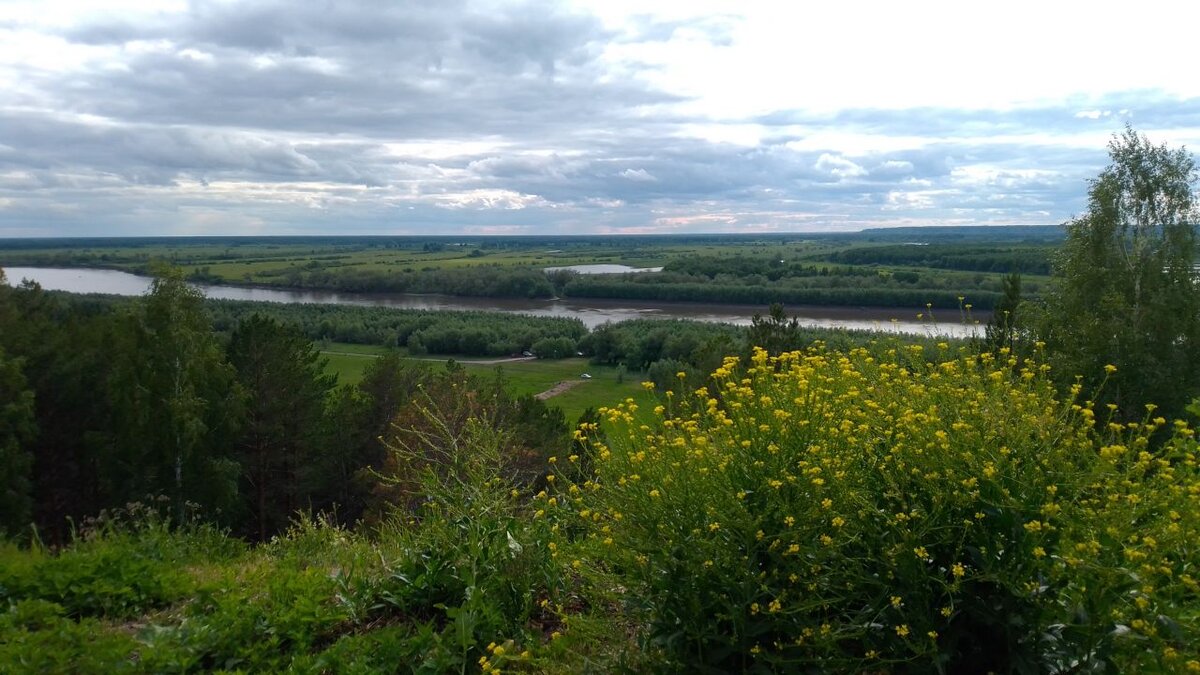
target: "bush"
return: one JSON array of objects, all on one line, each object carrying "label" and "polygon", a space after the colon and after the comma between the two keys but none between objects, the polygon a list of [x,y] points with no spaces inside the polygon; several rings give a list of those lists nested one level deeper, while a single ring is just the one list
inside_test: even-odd
[{"label": "bush", "polygon": [[[602,439],[593,423],[581,431],[590,438],[591,480],[572,482],[565,471],[556,482],[567,489],[555,500],[564,538],[580,541],[582,565],[615,575],[611,585],[645,619],[647,648],[667,655],[665,667],[725,669],[1023,672],[1180,670],[1200,657],[1200,587],[1195,576],[1200,554],[1192,534],[1200,524],[1200,471],[1194,431],[1184,423],[1152,418],[1126,425],[1104,422],[1087,402],[1057,401],[1043,365],[1008,362],[939,347],[933,356],[914,346],[832,353],[819,346],[770,358],[760,349],[745,368],[733,357],[714,373],[714,391],[667,392],[651,416],[629,402],[600,412],[608,423]],[[1156,433],[1168,438],[1158,447],[1150,441]]]},{"label": "bush", "polygon": [[547,359],[559,359],[574,356],[576,351],[576,341],[568,337],[558,337],[556,338],[543,338],[532,344],[532,351],[538,358]]},{"label": "bush", "polygon": [[42,600],[24,600],[9,605],[6,612],[0,614],[0,672],[49,673],[111,673],[138,672],[134,658],[140,645],[130,636],[118,633],[106,632],[98,620],[89,618],[76,622],[64,617],[65,610],[60,605]]},{"label": "bush", "polygon": [[43,600],[58,604],[69,618],[87,617],[127,618],[148,610],[166,606],[192,592],[192,582],[180,568],[180,564],[203,558],[210,561],[229,559],[244,549],[244,545],[211,526],[193,523],[175,528],[149,507],[134,502],[127,507],[88,521],[78,538],[70,547],[54,553],[37,546],[30,550],[23,550],[11,545],[0,547],[0,601]]}]

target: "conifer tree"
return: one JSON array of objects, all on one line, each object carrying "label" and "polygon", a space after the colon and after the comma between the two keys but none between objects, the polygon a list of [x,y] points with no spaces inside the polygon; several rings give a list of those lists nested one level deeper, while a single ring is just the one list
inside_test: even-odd
[{"label": "conifer tree", "polygon": [[32,459],[26,444],[35,434],[34,396],[28,387],[21,367],[22,360],[8,357],[0,346],[0,534],[14,534],[30,524],[32,513],[31,478]]},{"label": "conifer tree", "polygon": [[328,487],[318,469],[322,464],[318,456],[323,438],[326,399],[337,378],[324,373],[325,361],[311,342],[297,328],[257,314],[243,321],[233,333],[228,350],[229,360],[247,397],[246,412],[238,446],[253,525],[252,531],[261,541],[283,529],[297,510],[311,506],[309,495]]},{"label": "conifer tree", "polygon": [[988,348],[992,350],[1007,348],[1011,351],[1015,349],[1017,340],[1018,309],[1022,299],[1021,282],[1021,274],[1016,271],[1005,276],[1002,281],[1002,296],[994,309],[992,318],[985,328],[985,340]]}]

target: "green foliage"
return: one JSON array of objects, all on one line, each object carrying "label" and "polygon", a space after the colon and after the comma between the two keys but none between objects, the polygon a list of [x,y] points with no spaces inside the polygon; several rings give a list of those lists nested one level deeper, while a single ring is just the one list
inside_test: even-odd
[{"label": "green foliage", "polygon": [[0,603],[39,600],[55,603],[68,618],[93,617],[125,618],[168,605],[190,593],[194,585],[178,566],[199,559],[214,561],[229,560],[241,551],[243,544],[208,526],[192,523],[174,528],[155,511],[143,504],[131,504],[129,510],[105,515],[100,519],[89,521],[80,537],[69,547],[55,554],[36,546],[26,552],[10,544],[0,550]]},{"label": "green foliage", "polygon": [[548,298],[554,296],[554,287],[541,270],[527,267],[506,267],[490,265],[450,268],[409,269],[403,270],[349,268],[345,269],[329,268],[318,265],[310,269],[294,266],[281,269],[270,275],[276,278],[276,282],[292,288],[313,288],[352,292],[431,293],[459,296],[517,298]]},{"label": "green foliage", "polygon": [[[582,277],[568,284],[565,289],[567,296],[581,298],[615,298],[648,301],[674,301],[758,305],[777,303],[800,305],[905,307],[921,307],[929,303],[942,310],[957,307],[957,298],[967,293],[976,308],[987,309],[993,307],[1000,295],[995,289],[973,285],[965,289],[961,280],[948,282],[941,288],[913,288],[876,273],[866,281],[857,280],[842,286],[786,285],[748,277],[739,283],[723,284],[714,282],[673,280],[660,277],[658,272],[623,276],[619,279],[591,278]],[[591,275],[595,277],[616,275]]]},{"label": "green foliage", "polygon": [[177,518],[182,519],[186,502],[194,502],[213,511],[234,507],[239,466],[229,456],[229,442],[241,413],[241,392],[234,384],[234,373],[224,359],[204,309],[202,293],[185,283],[179,271],[166,269],[156,278],[149,294],[123,317],[114,348],[114,369],[108,393],[114,408],[114,432],[104,466],[110,493],[118,499],[130,500],[161,491],[168,493]]},{"label": "green foliage", "polygon": [[140,646],[131,636],[105,630],[101,622],[90,618],[74,621],[64,616],[64,609],[55,603],[43,600],[23,600],[9,604],[6,612],[0,614],[0,665],[0,671],[15,672],[57,674],[80,673],[114,673],[139,672],[133,657]]},{"label": "green foliage", "polygon": [[702,378],[704,374],[685,362],[673,359],[663,359],[653,363],[647,371],[647,381],[652,382],[661,392],[673,387],[680,382],[680,373],[683,373],[683,379],[695,382]]},{"label": "green foliage", "polygon": [[717,354],[718,364],[720,356],[740,348],[744,341],[745,329],[727,324],[716,324],[677,320],[633,320],[600,326],[580,342],[580,349],[590,356],[595,364],[615,364],[623,363],[636,370],[644,370],[656,361],[670,359],[695,363],[708,360],[711,354]]},{"label": "green foliage", "polygon": [[550,542],[550,530],[544,521],[523,516],[518,499],[521,485],[510,478],[509,438],[482,419],[472,417],[456,429],[441,423],[442,410],[426,408],[436,433],[410,433],[396,437],[388,447],[396,460],[389,466],[404,467],[403,471],[383,476],[388,481],[409,486],[405,490],[424,495],[424,501],[411,514],[413,527],[402,527],[403,520],[393,520],[393,534],[404,554],[390,568],[390,575],[374,591],[385,611],[427,617],[444,626],[445,648],[453,650],[454,665],[468,665],[487,655],[481,646],[513,639],[528,641],[529,622],[543,617],[543,602],[559,594],[563,581]]},{"label": "green foliage", "polygon": [[854,247],[819,257],[830,262],[855,265],[885,264],[1014,274],[1046,275],[1050,273],[1053,248],[1045,244],[1026,244],[1016,245],[995,242],[987,245],[973,245],[939,243],[919,245],[907,244]]},{"label": "green foliage", "polygon": [[733,357],[714,373],[713,392],[681,383],[649,420],[631,404],[600,410],[608,432],[589,444],[594,474],[571,482],[565,471],[556,483],[565,488],[547,508],[561,520],[565,541],[579,541],[585,566],[610,573],[607,581],[646,622],[646,648],[664,652],[666,669],[868,671],[982,670],[1027,672],[1176,670],[1200,655],[1200,585],[1194,574],[1200,555],[1189,534],[1200,524],[1200,453],[1193,428],[1178,422],[1165,445],[1155,451],[1149,439],[1167,424],[1159,417],[1128,426],[1104,424],[1089,405],[1058,402],[1042,366],[1030,362],[1014,375],[1015,364],[942,347],[930,360],[918,346],[895,346],[877,357],[863,348],[845,355],[816,348],[772,357],[760,350],[744,368]]},{"label": "green foliage", "polygon": [[34,395],[29,389],[22,370],[22,361],[8,357],[0,345],[0,527],[11,535],[22,530],[31,522],[32,512],[31,480],[32,456],[24,446],[34,437],[36,431]]},{"label": "green foliage", "polygon": [[1018,348],[1018,328],[1021,324],[1021,319],[1018,315],[1018,310],[1022,301],[1021,282],[1021,275],[1018,271],[1006,276],[1003,281],[1003,296],[994,309],[992,317],[985,329],[984,342],[989,349],[997,352],[1002,349],[1008,349],[1010,353]]},{"label": "green foliage", "polygon": [[278,672],[288,665],[296,653],[304,653],[332,635],[333,630],[347,620],[346,610],[335,601],[336,581],[327,570],[316,567],[297,568],[263,564],[232,572],[218,583],[201,588],[186,607],[183,619],[177,624],[155,627],[144,635],[148,648],[143,656],[146,667],[152,672],[183,672],[199,670],[228,670],[239,669],[256,672]]},{"label": "green foliage", "polygon": [[147,554],[134,545],[114,542],[106,542],[102,545],[82,546],[56,556],[47,556],[42,563],[22,574],[13,574],[13,569],[0,574],[0,583],[9,602],[30,599],[46,600],[60,605],[68,616],[129,617],[155,607],[161,607],[182,596],[190,590],[184,577],[168,562]]},{"label": "green foliage", "polygon": [[536,342],[532,345],[531,350],[538,358],[547,359],[559,359],[574,356],[577,348],[576,341],[568,337],[560,337],[556,338],[544,338]]},{"label": "green foliage", "polygon": [[408,624],[384,626],[366,633],[344,635],[326,649],[314,655],[299,655],[288,670],[294,673],[353,675],[371,675],[394,672],[435,673],[445,672],[452,665],[439,657],[440,635],[432,624],[408,625]]},{"label": "green foliage", "polygon": [[[42,535],[52,542],[66,540],[66,518],[92,515],[109,504],[97,488],[104,467],[96,465],[104,439],[112,425],[109,399],[102,395],[110,369],[113,322],[106,309],[86,303],[68,303],[33,286],[22,286],[15,289],[0,285],[0,349],[21,361],[25,383],[33,397],[36,434],[23,436],[21,451],[34,459],[31,479],[36,518]],[[27,518],[8,521],[5,529],[20,530],[29,524]],[[21,475],[20,453],[11,465],[16,475]],[[15,384],[5,392],[1,397],[20,391]]]},{"label": "green foliage", "polygon": [[544,465],[545,459],[564,445],[567,437],[567,426],[561,411],[548,409],[544,403],[530,396],[512,397],[505,392],[502,380],[483,380],[471,378],[462,368],[449,366],[441,373],[426,373],[409,398],[393,411],[385,441],[390,447],[379,469],[374,492],[375,509],[412,509],[429,499],[423,476],[428,471],[452,474],[460,469],[462,446],[478,425],[484,425],[508,444],[504,452],[494,458],[496,470],[515,485],[531,483]]},{"label": "green foliage", "polygon": [[312,494],[329,487],[322,460],[326,429],[324,422],[326,400],[335,383],[334,378],[324,374],[325,364],[313,344],[295,328],[256,314],[242,321],[231,335],[227,357],[246,396],[245,416],[237,442],[240,463],[253,524],[248,530],[263,540],[281,530],[297,510],[310,503]]},{"label": "green foliage", "polygon": [[[1193,158],[1184,150],[1154,145],[1130,128],[1109,143],[1111,163],[1090,186],[1088,212],[1067,224],[1068,236],[1054,270],[1056,275],[1038,331],[1052,353],[1063,377],[1083,376],[1086,389],[1118,405],[1124,418],[1137,418],[1146,402],[1156,402],[1172,414],[1179,414],[1185,402],[1200,392],[1200,290],[1194,266],[1200,254],[1197,244],[1197,224],[1200,220],[1194,188],[1197,177]],[[1097,391],[1106,364],[1119,368],[1100,395]]]},{"label": "green foliage", "polygon": [[539,317],[491,312],[474,312],[410,310],[360,306],[264,303],[220,300],[208,300],[205,305],[213,313],[214,327],[220,331],[230,331],[245,317],[256,313],[297,327],[310,339],[387,346],[406,346],[418,353],[457,354],[472,356],[508,356],[529,348],[537,341],[549,338],[568,338],[576,341],[588,332],[578,319]]}]

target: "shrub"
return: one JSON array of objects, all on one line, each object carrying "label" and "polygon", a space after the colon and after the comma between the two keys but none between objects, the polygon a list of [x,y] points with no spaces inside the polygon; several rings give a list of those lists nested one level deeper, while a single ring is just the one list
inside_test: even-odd
[{"label": "shrub", "polygon": [[602,439],[593,423],[581,429],[591,440],[587,459],[594,467],[591,479],[571,481],[563,471],[552,510],[563,522],[562,537],[580,542],[580,567],[609,572],[648,626],[643,637],[676,668],[960,671],[1178,670],[1200,658],[1200,589],[1195,578],[1200,549],[1189,536],[1200,524],[1200,473],[1193,429],[1153,417],[1127,425],[1103,421],[1088,402],[1058,401],[1043,366],[984,354],[952,353],[946,344],[927,356],[916,346],[832,353],[820,346],[771,358],[759,349],[745,368],[731,357],[713,374],[714,390],[668,391],[651,415],[630,401],[600,412],[608,423]]},{"label": "shrub", "polygon": [[253,672],[279,672],[290,663],[295,654],[306,652],[335,635],[334,629],[348,621],[347,611],[335,599],[337,584],[327,568],[311,567],[296,569],[274,565],[261,561],[246,561],[238,567],[220,571],[221,578],[200,588],[185,607],[183,620],[176,624],[151,627],[141,636],[147,647],[143,655],[144,662],[150,672],[184,672],[240,669]]},{"label": "shrub", "polygon": [[44,600],[61,606],[65,615],[74,618],[89,616],[119,618],[129,617],[150,609],[163,607],[182,597],[191,590],[190,580],[178,568],[172,549],[164,545],[164,540],[148,530],[139,532],[110,532],[77,541],[73,546],[56,554],[37,548],[27,552],[7,544],[0,553],[0,601]]},{"label": "shrub", "polygon": [[[431,622],[441,630],[426,658],[441,670],[461,668],[476,663],[496,665],[506,662],[542,637],[537,627],[552,619],[547,608],[562,586],[561,568],[549,543],[551,530],[544,520],[529,517],[522,507],[519,486],[506,471],[511,436],[491,425],[486,417],[466,419],[461,425],[451,425],[441,408],[420,408],[438,432],[429,434],[410,427],[392,438],[389,448],[396,473],[382,478],[398,484],[403,491],[424,496],[419,506],[408,512],[402,506],[384,526],[380,537],[399,553],[387,563],[382,577],[366,585],[382,619],[392,615]],[[484,647],[489,644],[508,645],[498,652]]]},{"label": "shrub", "polygon": [[576,341],[568,337],[547,337],[534,342],[532,346],[532,351],[538,358],[547,359],[559,359],[574,356],[577,348]]},{"label": "shrub", "polygon": [[110,673],[139,672],[133,658],[140,646],[131,636],[105,631],[99,620],[87,618],[77,622],[64,617],[64,609],[60,605],[42,600],[23,600],[9,605],[6,612],[0,614],[0,672],[45,673]]}]

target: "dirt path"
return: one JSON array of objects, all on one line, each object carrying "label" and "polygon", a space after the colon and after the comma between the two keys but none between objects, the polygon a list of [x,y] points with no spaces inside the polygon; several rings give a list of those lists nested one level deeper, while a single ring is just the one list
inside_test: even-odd
[{"label": "dirt path", "polygon": [[549,389],[534,395],[539,400],[545,400],[561,394],[575,387],[584,383],[584,380],[565,380],[559,382]]},{"label": "dirt path", "polygon": [[[460,363],[467,364],[492,365],[514,362],[534,361],[537,357],[502,357],[504,358],[484,359],[480,360],[470,359],[454,359]],[[379,358],[380,354],[371,354],[350,352],[332,351],[325,350],[320,353],[326,354],[350,356],[369,358]],[[452,358],[448,356],[443,358],[429,357],[417,357],[405,356],[404,358],[408,360],[413,360],[443,363]]]}]

